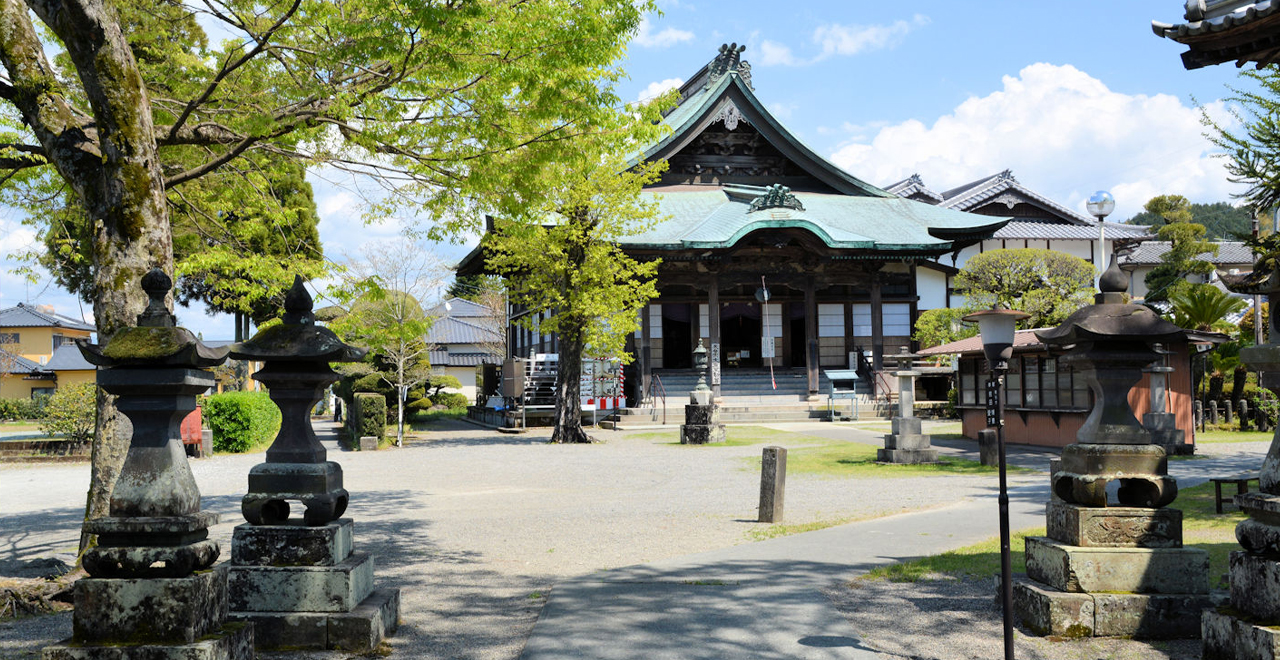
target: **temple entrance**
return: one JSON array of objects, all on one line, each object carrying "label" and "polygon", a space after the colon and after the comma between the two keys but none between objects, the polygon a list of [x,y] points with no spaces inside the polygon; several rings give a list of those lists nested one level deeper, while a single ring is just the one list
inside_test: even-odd
[{"label": "temple entrance", "polygon": [[722,365],[727,368],[740,367],[758,367],[763,364],[760,354],[762,330],[760,305],[751,303],[727,303],[721,307],[721,325]]},{"label": "temple entrance", "polygon": [[790,365],[805,365],[806,355],[806,337],[805,312],[803,302],[791,302],[783,307],[788,310],[788,329]]},{"label": "temple entrance", "polygon": [[692,337],[692,324],[694,320],[691,305],[685,304],[662,304],[663,363],[666,368],[680,369],[693,368],[692,353],[694,348]]}]

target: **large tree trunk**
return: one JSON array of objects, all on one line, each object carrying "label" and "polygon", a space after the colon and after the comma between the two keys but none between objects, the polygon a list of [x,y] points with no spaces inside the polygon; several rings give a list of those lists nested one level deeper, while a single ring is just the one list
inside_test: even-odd
[{"label": "large tree trunk", "polygon": [[[148,300],[140,285],[141,276],[156,265],[172,275],[173,267],[171,238],[148,94],[115,12],[101,0],[0,0],[0,55],[13,79],[16,104],[55,168],[75,192],[94,223],[94,314],[100,343],[122,328],[133,325]],[[86,519],[109,515],[111,493],[127,451],[131,427],[115,410],[113,398],[100,393]],[[27,14],[28,6],[63,42],[85,92],[92,116],[91,129],[85,129],[85,117],[64,99]],[[82,538],[81,550],[91,539]]]},{"label": "large tree trunk", "polygon": [[556,383],[556,407],[551,443],[591,443],[597,441],[583,429],[580,390],[580,385],[583,349],[580,332],[563,328],[559,338],[559,360]]}]

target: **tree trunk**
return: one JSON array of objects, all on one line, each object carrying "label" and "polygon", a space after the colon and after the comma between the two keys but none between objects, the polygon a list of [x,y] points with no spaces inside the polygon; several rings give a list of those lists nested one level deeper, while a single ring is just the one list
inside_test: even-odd
[{"label": "tree trunk", "polygon": [[559,339],[559,359],[556,383],[556,407],[551,443],[592,443],[597,441],[587,433],[582,425],[580,386],[583,346],[580,332],[563,327]]}]

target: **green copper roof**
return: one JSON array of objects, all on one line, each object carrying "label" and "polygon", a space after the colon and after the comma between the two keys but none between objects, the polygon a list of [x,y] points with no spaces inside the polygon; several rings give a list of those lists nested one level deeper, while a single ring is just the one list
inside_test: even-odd
[{"label": "green copper roof", "polygon": [[831,248],[883,251],[925,251],[943,253],[955,249],[955,240],[985,236],[1006,223],[1008,219],[958,212],[893,196],[889,198],[801,192],[792,193],[803,209],[775,207],[751,211],[751,201],[765,194],[766,187],[732,185],[723,187],[689,187],[685,190],[643,193],[656,199],[665,219],[644,233],[623,238],[619,243],[627,247],[667,250],[729,248],[753,231],[766,228],[797,228],[809,231]]}]

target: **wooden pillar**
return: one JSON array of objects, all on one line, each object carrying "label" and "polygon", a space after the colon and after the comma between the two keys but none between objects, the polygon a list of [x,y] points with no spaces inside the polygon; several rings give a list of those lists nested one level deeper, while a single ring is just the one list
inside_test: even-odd
[{"label": "wooden pillar", "polygon": [[808,378],[808,392],[811,397],[816,396],[818,392],[818,340],[816,295],[814,278],[811,276],[805,279],[804,298],[805,320],[806,362]]},{"label": "wooden pillar", "polygon": [[715,400],[719,400],[721,396],[721,367],[722,353],[720,341],[721,334],[720,319],[720,305],[718,297],[719,281],[718,274],[712,273],[710,277],[710,284],[708,288],[708,320],[709,326],[708,367],[709,371],[708,380]]},{"label": "wooden pillar", "polygon": [[884,340],[883,333],[883,314],[880,276],[878,272],[872,274],[870,295],[871,303],[872,349],[873,354],[872,365],[874,370],[881,370],[883,366]]},{"label": "wooden pillar", "polygon": [[640,351],[639,350],[641,389],[641,401],[648,401],[649,391],[652,374],[652,370],[650,350],[651,338],[651,324],[650,305],[646,304],[642,309]]}]

